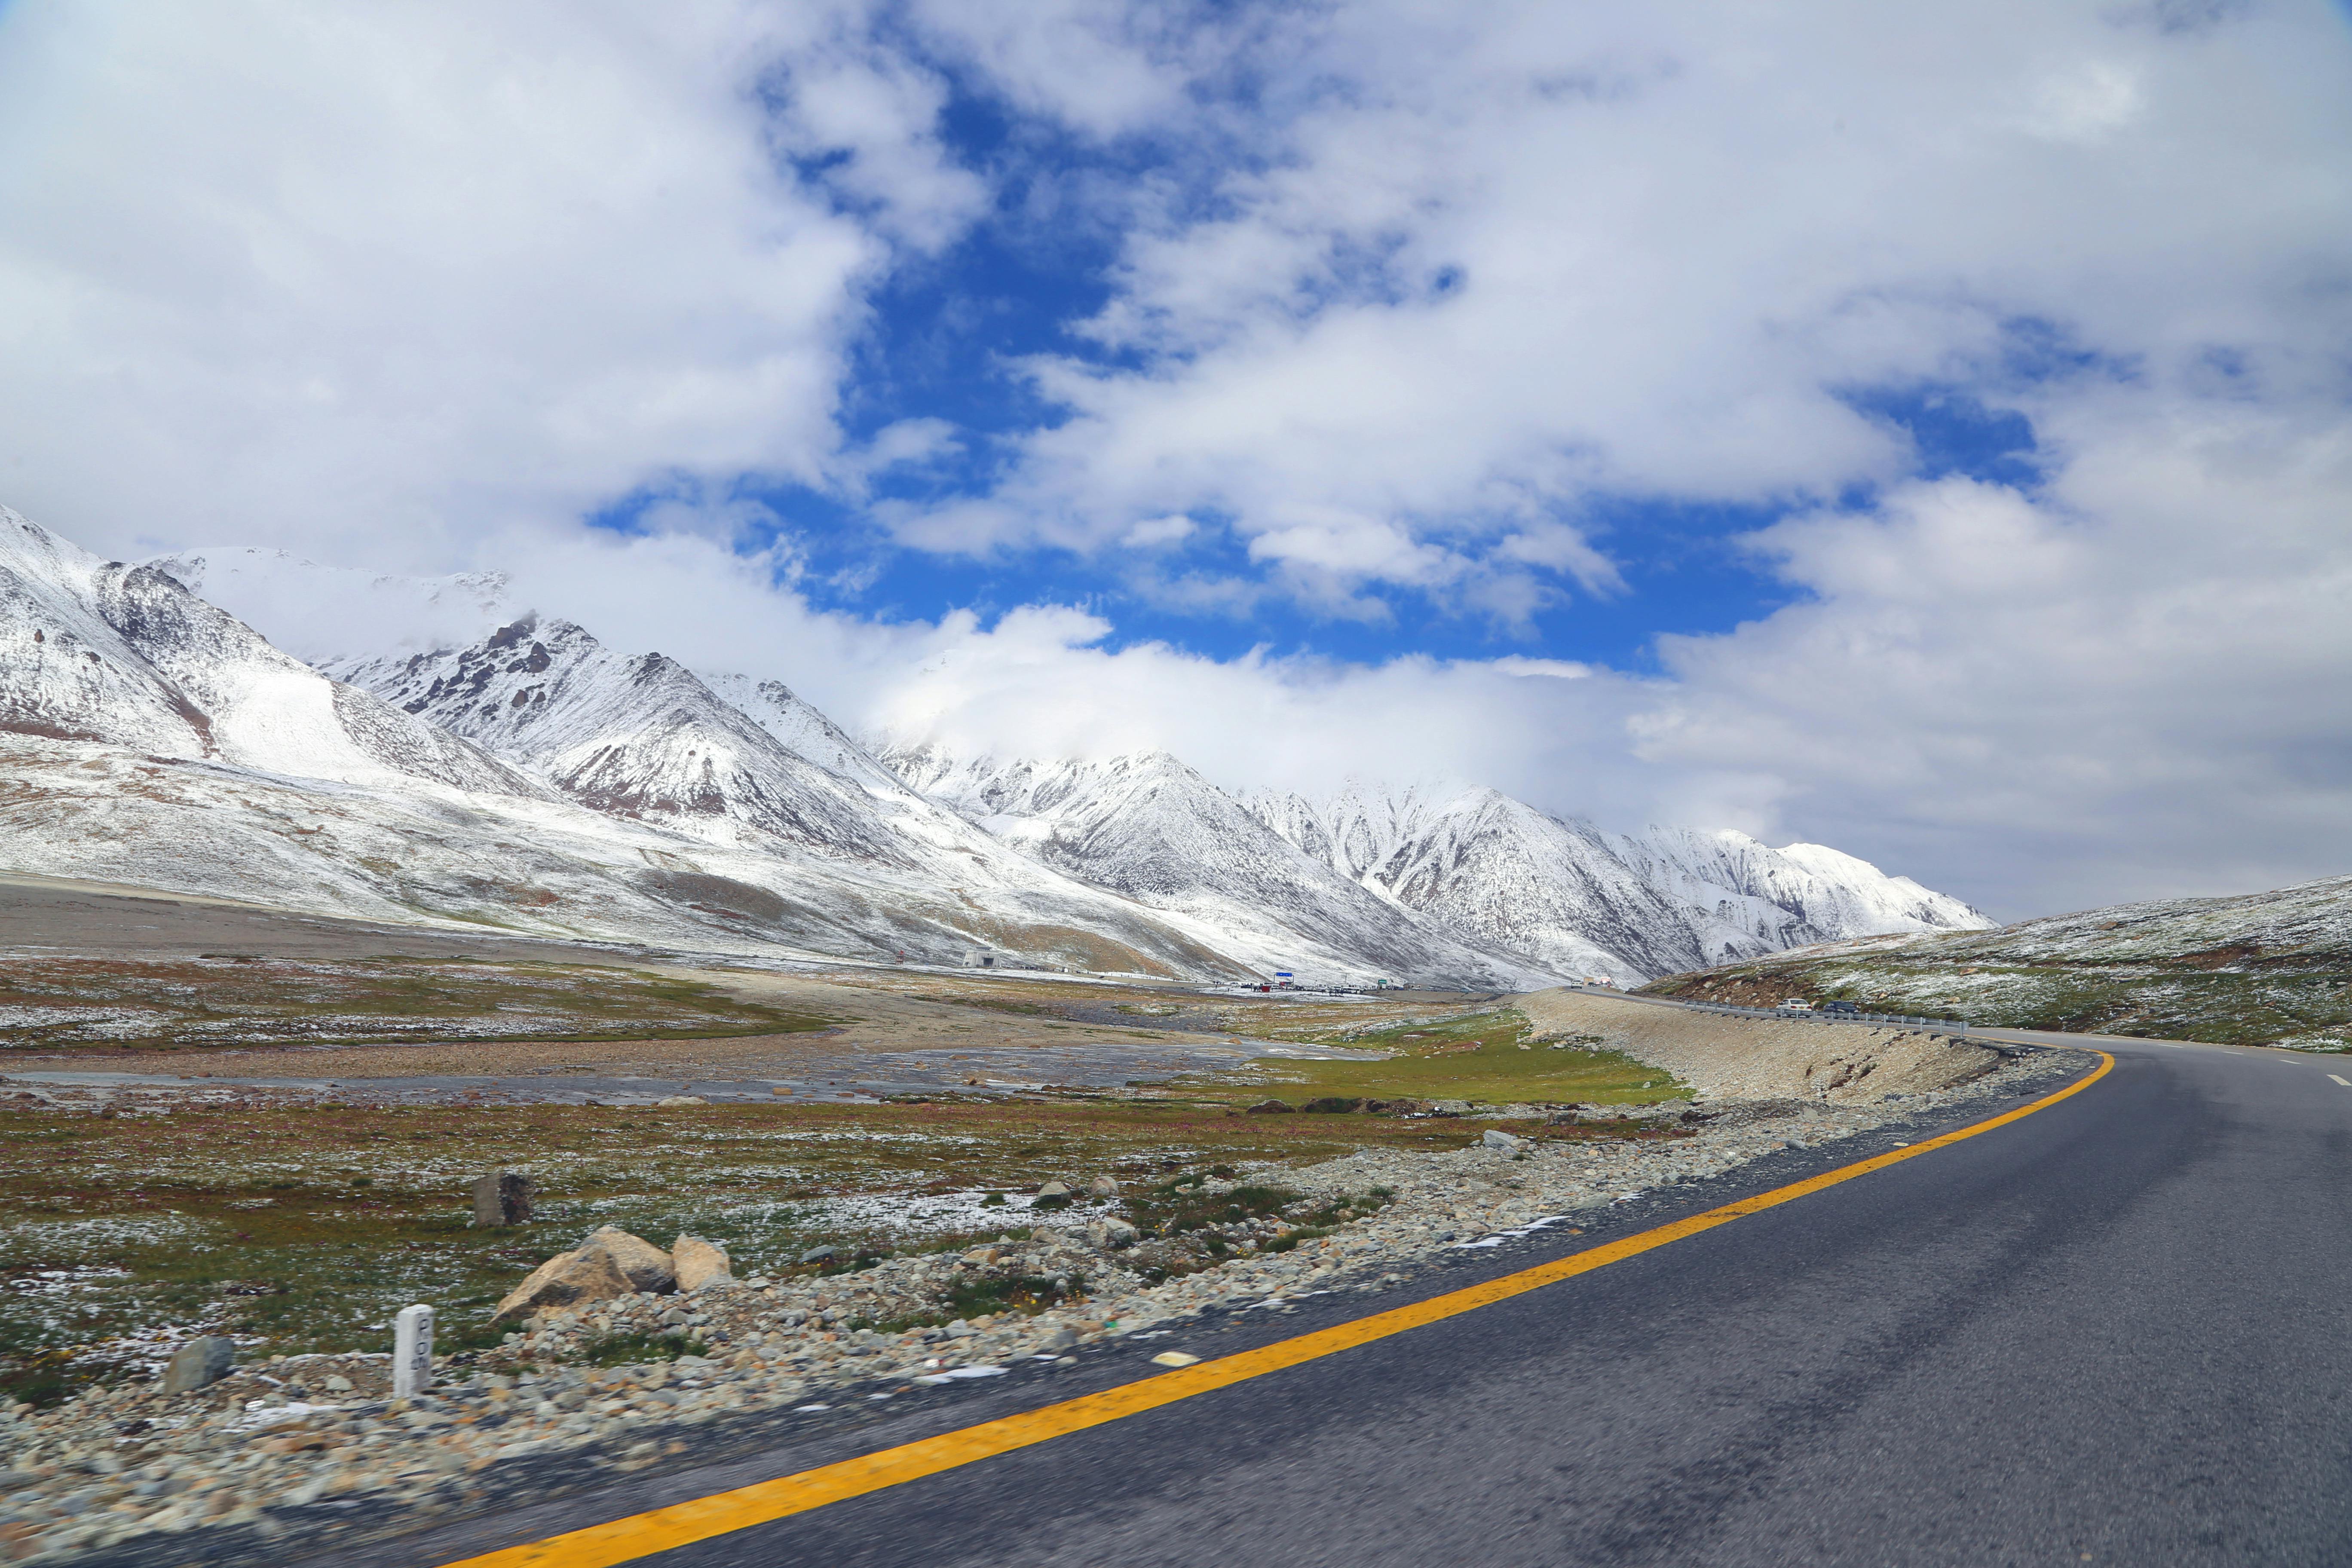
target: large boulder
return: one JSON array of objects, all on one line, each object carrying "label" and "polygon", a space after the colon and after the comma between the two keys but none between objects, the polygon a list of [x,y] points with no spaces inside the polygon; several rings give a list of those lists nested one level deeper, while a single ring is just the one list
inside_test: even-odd
[{"label": "large boulder", "polygon": [[632,1293],[633,1288],[609,1250],[600,1246],[589,1246],[555,1256],[541,1265],[499,1302],[490,1321],[497,1324],[519,1320],[541,1310],[614,1299]]},{"label": "large boulder", "polygon": [[732,1283],[731,1266],[727,1254],[715,1245],[693,1235],[682,1234],[676,1238],[670,1253],[677,1289],[683,1291],[693,1291],[711,1283]]},{"label": "large boulder", "polygon": [[604,1226],[592,1233],[583,1245],[583,1248],[602,1246],[630,1281],[632,1289],[661,1293],[676,1288],[676,1269],[671,1255],[641,1237],[611,1226]]}]

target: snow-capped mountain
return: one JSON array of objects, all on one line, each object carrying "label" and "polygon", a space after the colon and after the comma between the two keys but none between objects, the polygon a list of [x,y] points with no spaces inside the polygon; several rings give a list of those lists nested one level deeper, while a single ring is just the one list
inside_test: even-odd
[{"label": "snow-capped mountain", "polygon": [[1742,954],[1744,938],[1763,945],[1745,950],[1760,952],[1864,935],[1984,930],[1995,923],[1962,901],[1931,890],[1906,877],[1889,877],[1869,863],[1825,846],[1798,843],[1773,849],[1740,833],[1652,826],[1638,835],[1610,837],[1612,847],[1650,886],[1685,904],[1710,910],[1714,931],[1698,932],[1710,963]]},{"label": "snow-capped mountain", "polygon": [[1520,952],[1550,970],[1577,976],[1645,977],[1691,967],[1697,956],[1689,915],[1615,857],[1598,830],[1554,818],[1492,789],[1475,788],[1437,799],[1412,791],[1395,795],[1355,785],[1322,803],[1294,795],[1254,795],[1251,809],[1268,827],[1426,921],[1457,937]]},{"label": "snow-capped mountain", "polygon": [[[463,736],[599,813],[644,821],[734,849],[834,862],[833,874],[895,879],[898,897],[981,911],[1007,931],[1050,924],[1066,948],[1097,931],[1118,949],[1156,952],[1193,971],[1247,973],[1203,933],[1156,920],[1135,903],[1023,857],[912,789],[782,682],[697,673],[661,654],[621,655],[573,624],[531,616],[499,627],[472,647],[329,666],[405,711]],[[1109,945],[1098,968],[1129,966]]]},{"label": "snow-capped mountain", "polygon": [[[503,646],[446,656],[439,700],[484,738],[513,749],[505,759],[417,713],[301,664],[157,568],[103,562],[10,511],[0,516],[0,868],[140,885],[326,913],[716,949],[957,962],[985,952],[1013,964],[1209,979],[1240,979],[1247,969],[1135,903],[1038,867],[905,789],[867,758],[860,766],[888,799],[796,754],[669,660],[613,657],[577,632],[568,683],[514,706],[515,681],[557,675],[557,650],[519,632]],[[780,727],[838,735],[779,686],[761,699]],[[506,706],[503,724],[480,704],[494,684]]]},{"label": "snow-capped mountain", "polygon": [[[1288,968],[1307,983],[1372,980],[1511,987],[1594,973],[1636,979],[1848,936],[1987,925],[1958,902],[1818,845],[1772,849],[1738,834],[1659,828],[1622,838],[1482,788],[1446,793],[1351,788],[1324,802],[1273,794],[1238,800],[1164,752],[1097,762],[997,762],[912,748],[877,756],[781,682],[608,648],[578,625],[514,607],[496,575],[425,581],[320,569],[277,552],[215,549],[142,566],[100,561],[11,512],[0,510],[0,863],[16,869],[135,883],[377,919],[456,921],[551,935],[950,962],[993,954],[1010,964],[1225,980]],[[341,605],[380,652],[305,665],[190,588],[215,581],[254,605]],[[292,617],[313,647],[335,622]]]},{"label": "snow-capped mountain", "polygon": [[719,822],[789,841],[818,854],[905,863],[901,847],[857,786],[798,754],[679,663],[657,653],[624,657],[572,623],[527,617],[499,628],[473,647],[326,668],[394,705],[519,765],[593,810],[694,829]]},{"label": "snow-capped mountain", "polygon": [[971,760],[923,746],[881,753],[908,784],[1047,865],[1134,898],[1265,970],[1288,970],[1317,982],[1411,978],[1423,983],[1510,987],[1553,983],[1558,977],[1511,955],[1438,931],[1267,829],[1238,802],[1165,751],[1096,762]]},{"label": "snow-capped mountain", "polygon": [[350,784],[396,785],[415,782],[492,794],[535,796],[544,788],[461,740],[310,668],[154,568],[102,561],[8,510],[0,508],[0,729],[22,735],[110,744],[168,759],[214,762],[239,768]]},{"label": "snow-capped mountain", "polygon": [[1740,833],[1654,826],[1634,837],[1608,834],[1587,823],[1554,816],[1482,786],[1444,795],[1351,784],[1325,801],[1269,792],[1249,797],[1253,814],[1299,848],[1463,940],[1524,953],[1549,968],[1642,979],[1823,941],[1895,931],[1984,929],[1992,922],[1965,905],[1834,850],[1801,843],[1775,850]]}]

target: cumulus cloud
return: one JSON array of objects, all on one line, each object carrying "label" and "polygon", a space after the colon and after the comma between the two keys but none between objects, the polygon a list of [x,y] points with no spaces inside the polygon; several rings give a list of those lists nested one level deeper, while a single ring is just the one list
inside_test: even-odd
[{"label": "cumulus cloud", "polygon": [[[2221,343],[2286,347],[2305,339],[2327,278],[2341,279],[2347,100],[2320,79],[2347,62],[2342,24],[2322,6],[2275,7],[2207,31],[2145,26],[2106,5],[2011,5],[1958,12],[1861,4],[1789,8],[1499,5],[1477,12],[1369,3],[1253,41],[1264,153],[1218,173],[1211,199],[1139,215],[1091,334],[1118,359],[1041,359],[1033,374],[1072,417],[1034,435],[973,544],[1113,542],[1143,516],[1226,515],[1260,559],[1341,605],[1361,585],[1446,595],[1494,570],[1585,580],[1607,575],[1606,544],[1580,537],[1579,502],[1596,494],[1797,502],[1904,478],[1915,461],[1906,436],[1854,406],[1859,390],[1951,381],[2012,398],[2009,363],[2054,329],[2084,353],[2175,378]],[[1530,497],[1548,516],[1543,546],[1520,523]]]},{"label": "cumulus cloud", "polygon": [[938,85],[874,47],[855,8],[690,0],[654,14],[624,5],[307,5],[256,0],[198,11],[162,3],[88,8],[26,0],[0,18],[0,470],[17,503],[115,550],[230,537],[414,565],[448,564],[476,534],[517,521],[564,523],[666,476],[752,471],[820,481],[841,445],[835,425],[845,343],[863,320],[863,289],[897,247],[939,244],[970,216],[983,192],[937,144]]},{"label": "cumulus cloud", "polygon": [[2352,866],[2352,704],[2340,676],[2352,649],[2352,541],[2340,523],[2352,507],[2352,442],[2343,428],[2301,433],[2259,416],[2198,411],[2105,433],[2043,498],[1958,479],[1901,487],[1874,510],[1792,518],[1751,541],[1817,597],[1724,637],[1666,639],[1674,691],[1633,723],[1638,755],[1666,768],[1736,763],[1780,781],[1775,819],[1907,864],[1933,866],[1946,880],[2010,911],[2273,885]]}]

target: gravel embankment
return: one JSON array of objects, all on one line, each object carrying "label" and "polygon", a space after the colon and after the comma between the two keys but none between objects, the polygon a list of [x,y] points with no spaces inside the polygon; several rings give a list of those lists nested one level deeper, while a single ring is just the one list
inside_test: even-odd
[{"label": "gravel embankment", "polygon": [[1653,1066],[1664,1068],[1696,1089],[1701,1100],[1801,1099],[1857,1104],[1878,1100],[1887,1094],[1920,1095],[1944,1090],[1990,1071],[2001,1061],[1999,1052],[1962,1037],[1903,1026],[1755,1018],[1632,1001],[1580,990],[1555,989],[1525,995],[1516,1003],[1532,1022],[1537,1037],[1580,1037]]},{"label": "gravel embankment", "polygon": [[[969,1252],[896,1258],[854,1274],[709,1285],[690,1295],[640,1295],[540,1317],[493,1359],[515,1368],[444,1383],[423,1400],[387,1400],[384,1357],[296,1357],[243,1369],[203,1392],[166,1398],[152,1384],[89,1393],[55,1410],[1,1412],[0,1554],[58,1562],[174,1531],[198,1557],[232,1556],[236,1536],[330,1541],[335,1504],[393,1502],[406,1520],[487,1506],[504,1467],[562,1458],[568,1485],[593,1483],[596,1466],[642,1469],[681,1449],[686,1428],[751,1414],[992,1374],[1018,1357],[1055,1356],[1220,1308],[1272,1307],[1312,1291],[1381,1288],[1446,1247],[1490,1245],[1503,1233],[1560,1223],[1659,1186],[1717,1175],[1777,1150],[1821,1145],[1911,1115],[2036,1086],[2081,1070],[2079,1054],[2050,1051],[2007,1062],[1962,1087],[1917,1096],[1722,1103],[1690,1136],[1642,1142],[1538,1137],[1520,1150],[1482,1146],[1437,1154],[1366,1150],[1312,1168],[1254,1167],[1240,1175],[1321,1199],[1387,1200],[1331,1235],[1267,1252],[1280,1227],[1262,1220],[1231,1227],[1236,1256],[1222,1267],[1150,1285],[1101,1210],[1073,1209]],[[1030,1317],[1013,1314],[891,1333],[848,1327],[935,1313],[953,1289],[1005,1278],[1085,1280],[1084,1300]],[[562,1362],[584,1342],[633,1331],[682,1338],[693,1352],[676,1360],[596,1370]],[[1659,1121],[1684,1116],[1685,1101],[1644,1111]],[[218,1553],[184,1532],[217,1530]]]}]

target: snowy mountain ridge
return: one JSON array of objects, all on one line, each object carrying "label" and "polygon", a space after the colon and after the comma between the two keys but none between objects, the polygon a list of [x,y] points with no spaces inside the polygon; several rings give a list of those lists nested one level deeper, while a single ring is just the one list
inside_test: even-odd
[{"label": "snowy mountain ridge", "polygon": [[[543,934],[835,954],[1229,980],[1289,969],[1305,984],[1393,982],[1512,989],[1597,973],[1631,980],[1842,936],[1984,926],[1965,906],[1833,850],[1665,827],[1615,837],[1486,789],[1346,787],[1328,799],[1226,793],[1165,752],[1090,762],[955,758],[929,746],[866,747],[781,681],[609,648],[580,625],[516,606],[497,574],[417,580],[319,568],[277,551],[205,550],[143,565],[102,562],[10,511],[0,517],[0,747],[15,793],[0,805],[9,866],[387,919],[454,920]],[[293,658],[193,590],[217,584],[246,607],[312,606],[295,628],[326,672]],[[341,616],[365,647],[341,658],[316,650]]]},{"label": "snowy mountain ridge", "polygon": [[1334,963],[1335,949],[1385,973],[1430,972],[1636,980],[1851,935],[1983,928],[1992,923],[1964,905],[1833,850],[1801,844],[1776,850],[1739,833],[1656,827],[1629,837],[1545,813],[1487,787],[1388,789],[1353,780],[1324,801],[1273,791],[1230,796],[1164,751],[1092,761],[960,757],[933,745],[882,745],[877,753],[915,788],[1044,862],[1247,939],[1249,951],[1286,968]]},{"label": "snowy mountain ridge", "polygon": [[1269,831],[1244,805],[1164,750],[1098,761],[960,759],[934,747],[886,748],[880,757],[913,787],[1040,861],[1143,902],[1261,968],[1360,984],[1382,978],[1509,989],[1554,983],[1559,976],[1517,956],[1436,931]]},{"label": "snowy mountain ridge", "polygon": [[497,629],[472,647],[353,663],[331,662],[326,668],[398,708],[507,759],[589,807],[610,815],[662,821],[680,830],[706,834],[718,826],[755,831],[829,856],[905,863],[902,848],[860,791],[796,752],[683,666],[659,654],[621,656],[573,624],[527,617]]},{"label": "snowy mountain ridge", "polygon": [[[0,868],[24,872],[139,885],[329,914],[734,952],[960,963],[990,953],[1011,964],[1221,981],[1244,977],[1246,968],[1129,901],[1039,868],[887,779],[896,816],[874,809],[870,791],[801,758],[671,660],[613,656],[576,628],[551,628],[554,647],[512,625],[474,647],[394,665],[421,688],[398,705],[296,660],[160,569],[101,561],[10,511],[0,515]],[[779,686],[762,699],[780,716],[793,699]],[[436,706],[489,747],[436,722]],[[831,728],[802,714],[807,733]]]},{"label": "snowy mountain ridge", "polygon": [[1548,966],[1643,979],[1811,943],[1868,934],[1987,929],[1994,922],[1960,902],[1826,847],[1799,844],[1775,849],[1738,832],[1652,826],[1638,835],[1608,834],[1590,823],[1549,814],[1480,785],[1446,795],[1419,787],[1396,792],[1352,780],[1325,800],[1268,791],[1249,796],[1249,808],[1269,827],[1305,851],[1461,938],[1522,952]]},{"label": "snowy mountain ridge", "polygon": [[252,630],[154,569],[104,561],[0,507],[0,730],[62,741],[101,742],[171,759],[211,761],[260,772],[355,784],[431,784],[461,790],[527,796],[544,795],[542,786],[446,731],[394,710],[277,650]]}]

